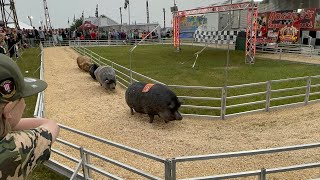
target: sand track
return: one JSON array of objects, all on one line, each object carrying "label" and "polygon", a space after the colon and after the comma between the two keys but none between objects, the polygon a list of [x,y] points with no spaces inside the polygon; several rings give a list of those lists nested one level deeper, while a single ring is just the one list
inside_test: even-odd
[{"label": "sand track", "polygon": [[[230,152],[304,144],[320,142],[320,103],[298,108],[291,108],[265,113],[260,113],[242,116],[226,120],[210,120],[186,119],[166,124],[157,117],[153,124],[148,123],[148,116],[138,114],[130,115],[130,111],[125,102],[124,96],[125,90],[118,85],[115,92],[109,92],[104,89],[86,73],[80,70],[76,63],[77,53],[67,47],[56,47],[52,48],[45,48],[45,78],[49,85],[45,93],[46,117],[73,128],[131,147],[166,158],[182,156]],[[190,164],[188,163],[178,164],[178,178],[205,176],[222,173],[255,170],[262,168],[262,163],[268,168],[315,162],[320,162],[320,148],[312,150],[293,152],[233,159],[208,161]],[[155,175],[162,177],[164,168],[161,164],[141,158],[79,136],[62,130],[60,137],[65,140],[131,165]],[[320,168],[316,169],[269,175],[275,179],[306,179],[320,177]],[[140,177],[93,159],[92,161],[109,171],[127,179],[144,179]],[[53,147],[79,158],[79,152],[71,150],[57,143]],[[69,162],[53,154],[53,159],[69,163]],[[75,164],[70,163],[70,167],[74,168]],[[103,179],[96,175],[94,179]]]}]

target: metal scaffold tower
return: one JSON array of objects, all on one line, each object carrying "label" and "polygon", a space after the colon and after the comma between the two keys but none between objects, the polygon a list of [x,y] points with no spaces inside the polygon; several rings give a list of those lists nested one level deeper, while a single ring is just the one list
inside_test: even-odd
[{"label": "metal scaffold tower", "polygon": [[47,1],[45,0],[43,0],[44,8],[45,18],[46,28],[51,29],[52,29],[51,20],[50,19],[49,12],[47,4]]},{"label": "metal scaffold tower", "polygon": [[20,28],[17,16],[15,7],[15,3],[14,0],[0,0],[1,10],[2,19],[5,27],[7,27],[9,23],[10,24],[14,24],[16,28]]},{"label": "metal scaffold tower", "polygon": [[230,11],[241,10],[247,10],[247,15],[248,25],[246,29],[246,53],[245,62],[249,64],[254,64],[255,60],[256,46],[256,39],[258,8],[256,3],[252,2],[243,2],[245,3],[229,4],[218,6],[213,6],[207,7],[188,10],[178,11],[174,13],[173,14],[173,22],[174,34],[173,32],[174,45],[178,50],[180,46],[180,18],[182,17],[196,15],[201,14],[214,13]]},{"label": "metal scaffold tower", "polygon": [[247,26],[248,24],[246,31],[246,58],[245,63],[248,64],[254,64],[255,60],[256,46],[257,28],[258,8],[256,3],[252,2],[250,7],[248,8],[247,19]]}]

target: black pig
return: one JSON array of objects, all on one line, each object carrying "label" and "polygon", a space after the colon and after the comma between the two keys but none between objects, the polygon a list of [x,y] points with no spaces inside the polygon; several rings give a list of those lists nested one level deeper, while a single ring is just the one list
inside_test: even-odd
[{"label": "black pig", "polygon": [[148,114],[150,118],[150,123],[152,123],[154,119],[154,115],[158,115],[160,118],[164,119],[167,124],[169,121],[178,120],[182,120],[182,117],[178,110],[181,104],[174,92],[170,90],[167,86],[160,84],[149,84],[141,82],[136,82],[129,86],[126,91],[125,98],[127,103],[131,110],[131,114],[134,115],[134,111],[141,113]]},{"label": "black pig", "polygon": [[96,64],[91,64],[89,67],[89,73],[93,79],[96,79],[96,77],[94,73],[95,71],[99,66]]}]

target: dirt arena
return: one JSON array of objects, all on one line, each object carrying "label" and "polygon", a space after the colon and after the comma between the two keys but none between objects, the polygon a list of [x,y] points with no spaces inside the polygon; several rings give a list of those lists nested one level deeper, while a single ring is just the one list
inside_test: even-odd
[{"label": "dirt arena", "polygon": [[[181,121],[166,123],[157,117],[152,125],[148,121],[148,116],[139,114],[131,115],[124,98],[125,89],[118,85],[115,92],[109,92],[104,89],[86,73],[80,70],[76,63],[77,53],[68,47],[45,48],[44,54],[45,63],[45,79],[49,85],[45,93],[46,117],[55,120],[59,123],[103,138],[165,158],[241,151],[288,146],[320,142],[320,103],[297,108],[288,108],[267,113],[265,112],[241,116],[226,120],[203,120],[186,118]],[[177,165],[177,178],[187,178],[244,171],[257,170],[263,168],[273,168],[308,163],[320,162],[320,148],[310,150],[293,151],[289,153],[278,153],[271,155],[264,155],[206,161],[198,161],[190,163],[182,163]],[[160,163],[146,159],[72,133],[61,130],[60,138],[124,163],[128,164],[158,177],[164,177],[164,166]],[[320,168],[268,175],[269,179],[300,179],[320,178]],[[144,179],[125,170],[120,169],[110,164],[91,158],[92,162],[108,172],[113,173],[125,179]],[[52,147],[79,159],[79,151],[73,150],[56,142]],[[68,164],[71,168],[75,168],[76,164],[56,155],[52,155],[52,159]],[[106,179],[95,173],[94,173],[94,179]],[[256,177],[245,179],[258,179]]]}]

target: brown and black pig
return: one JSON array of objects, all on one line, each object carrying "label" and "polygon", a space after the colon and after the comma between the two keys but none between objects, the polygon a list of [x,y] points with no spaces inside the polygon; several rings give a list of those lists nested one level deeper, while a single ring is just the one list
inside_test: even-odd
[{"label": "brown and black pig", "polygon": [[97,80],[100,84],[102,86],[106,89],[113,90],[115,89],[116,85],[116,76],[115,72],[113,68],[109,66],[99,66],[94,72],[94,74]]},{"label": "brown and black pig", "polygon": [[93,79],[96,79],[96,77],[94,73],[97,68],[100,66],[98,65],[94,63],[95,64],[91,64],[89,67],[89,73]]},{"label": "brown and black pig", "polygon": [[139,113],[149,114],[150,119],[149,123],[152,123],[154,119],[154,115],[158,115],[160,118],[164,119],[167,124],[170,121],[178,120],[182,120],[182,117],[178,110],[181,104],[174,92],[170,90],[167,86],[160,84],[149,84],[142,82],[136,82],[129,86],[125,94],[126,103],[127,103],[131,110],[131,114],[134,115],[134,110]]},{"label": "brown and black pig", "polygon": [[79,56],[77,59],[77,61],[78,67],[86,72],[89,72],[89,67],[92,63],[91,64],[91,59],[89,57],[85,56]]}]

